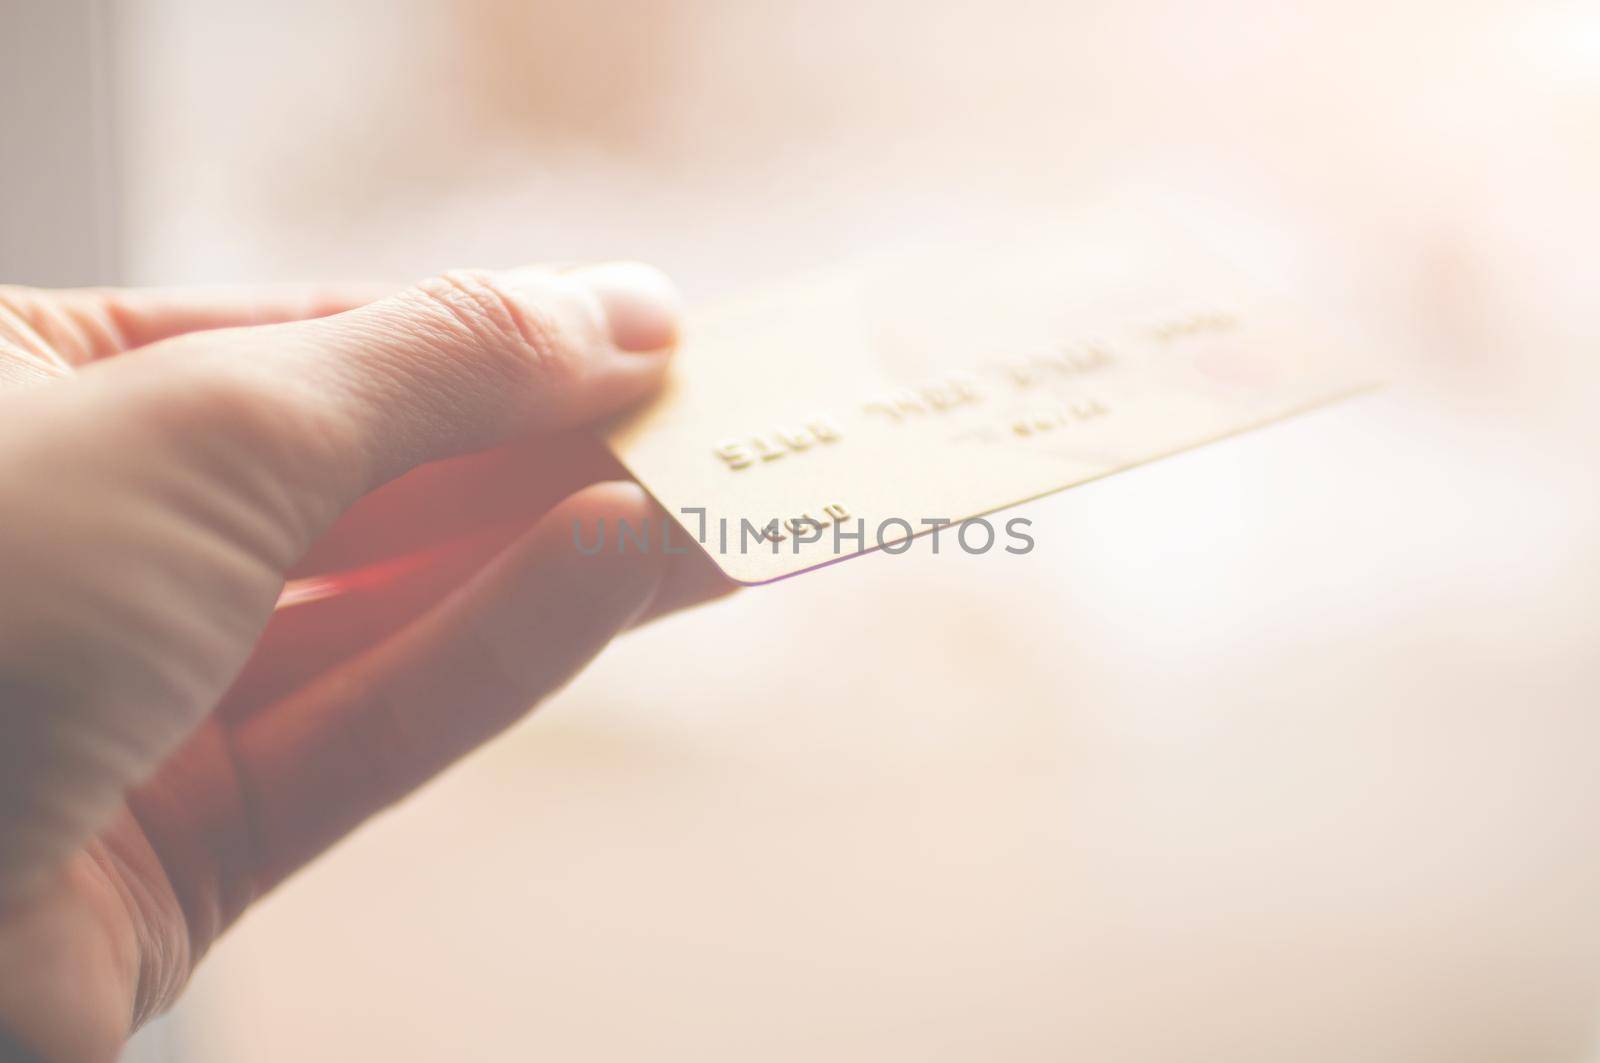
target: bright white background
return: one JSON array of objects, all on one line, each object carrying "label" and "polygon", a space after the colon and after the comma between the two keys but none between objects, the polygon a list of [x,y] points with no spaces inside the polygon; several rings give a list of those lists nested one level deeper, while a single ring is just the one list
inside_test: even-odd
[{"label": "bright white background", "polygon": [[117,6],[123,276],[137,282],[412,276],[449,266],[626,255],[657,260],[700,299],[873,247],[954,212],[1059,206],[1136,183],[1189,202],[1195,220],[1387,354],[1388,392],[1030,505],[1039,549],[1029,557],[875,556],[765,589],[629,637],[546,709],[269,898],[207,961],[169,1032],[193,1059],[714,1060],[1535,1061],[1589,1057],[1600,985],[1600,695],[1595,389],[1600,343],[1600,11],[1593,4],[1509,2],[1105,3],[645,0],[299,3],[135,0]]}]

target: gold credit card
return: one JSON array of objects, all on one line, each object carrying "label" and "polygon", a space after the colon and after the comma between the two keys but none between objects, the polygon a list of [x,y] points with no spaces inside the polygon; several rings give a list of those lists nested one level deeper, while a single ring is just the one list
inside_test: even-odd
[{"label": "gold credit card", "polygon": [[[945,238],[772,288],[691,315],[668,383],[661,396],[606,428],[606,440],[622,463],[679,523],[674,546],[698,540],[728,576],[745,584],[771,581],[873,549],[904,550],[911,535],[938,533],[949,550],[963,521],[1288,416],[1370,386],[1372,378],[1296,305],[1262,290],[1162,215],[1108,209],[980,239]],[[974,552],[987,547],[985,527],[973,523],[960,545]],[[987,523],[996,549],[1022,542],[999,523]]]}]

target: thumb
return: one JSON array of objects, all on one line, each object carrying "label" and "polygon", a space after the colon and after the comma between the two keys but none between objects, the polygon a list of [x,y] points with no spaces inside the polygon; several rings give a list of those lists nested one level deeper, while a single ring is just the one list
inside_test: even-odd
[{"label": "thumb", "polygon": [[455,271],[423,282],[394,296],[345,313],[315,320],[178,337],[103,366],[103,372],[145,375],[167,395],[183,396],[182,381],[194,380],[189,413],[204,418],[209,408],[223,435],[259,433],[260,454],[299,486],[306,473],[315,474],[307,487],[337,511],[369,489],[419,464],[490,446],[515,434],[551,432],[593,419],[636,401],[657,385],[677,333],[678,299],[674,288],[661,272],[638,263],[616,263],[565,270]]},{"label": "thumb", "polygon": [[676,334],[676,298],[668,280],[648,266],[610,265],[559,272],[450,273],[367,307],[319,320],[207,332],[170,339],[88,367],[77,375],[8,392],[0,404],[0,644],[0,837],[0,893],[61,858],[107,822],[126,789],[149,774],[216,702],[241,667],[271,612],[285,570],[358,495],[422,462],[488,446],[515,434],[565,428],[627,404],[657,385]]},{"label": "thumb", "polygon": [[[279,572],[294,563],[338,515],[363,493],[423,463],[489,447],[517,434],[541,435],[586,422],[634,402],[658,385],[677,334],[677,292],[661,272],[639,263],[613,263],[565,270],[455,271],[420,283],[390,298],[322,319],[183,335],[87,367],[61,389],[59,411],[29,411],[56,422],[47,436],[91,453],[91,472],[153,494],[183,493],[194,510],[227,520],[220,534],[236,540],[243,536],[266,565]],[[37,471],[57,463],[46,453],[32,464]]]}]

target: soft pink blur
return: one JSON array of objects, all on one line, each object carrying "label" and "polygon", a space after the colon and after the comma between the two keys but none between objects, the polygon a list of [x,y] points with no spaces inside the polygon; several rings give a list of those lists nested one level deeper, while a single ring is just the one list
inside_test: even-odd
[{"label": "soft pink blur", "polygon": [[1198,226],[1389,355],[1389,391],[1033,504],[1034,555],[864,558],[633,634],[534,720],[443,779],[269,900],[205,963],[177,1025],[198,1058],[1215,1061],[1579,1060],[1589,1056],[1600,987],[1600,638],[1596,386],[1600,379],[1600,9],[1585,3],[1106,3],[638,0],[281,3],[139,0],[122,19],[129,264],[133,281],[406,277],[453,265],[622,256],[657,261],[697,300],[873,248],[958,212],[1023,225],[1030,213],[1136,185],[1183,204]]}]

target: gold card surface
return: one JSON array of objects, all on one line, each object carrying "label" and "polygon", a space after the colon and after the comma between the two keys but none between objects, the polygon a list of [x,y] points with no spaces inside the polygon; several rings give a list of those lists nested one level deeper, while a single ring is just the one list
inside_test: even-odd
[{"label": "gold card surface", "polygon": [[[872,549],[903,550],[910,535],[939,532],[950,550],[960,522],[1245,430],[1367,388],[1373,379],[1296,305],[1263,291],[1169,220],[1155,214],[1108,210],[982,239],[943,239],[772,288],[690,316],[668,384],[657,399],[608,426],[604,436],[617,457],[680,525],[675,545],[698,540],[728,576],[742,583],[768,582]],[[962,545],[982,548],[987,535],[975,524]]]}]

